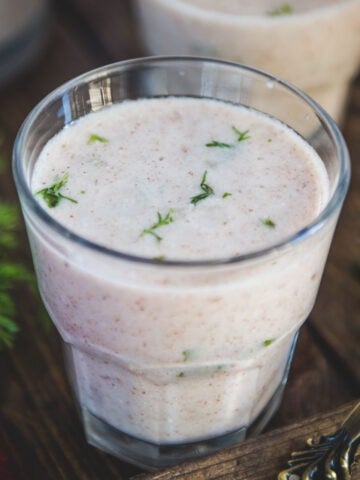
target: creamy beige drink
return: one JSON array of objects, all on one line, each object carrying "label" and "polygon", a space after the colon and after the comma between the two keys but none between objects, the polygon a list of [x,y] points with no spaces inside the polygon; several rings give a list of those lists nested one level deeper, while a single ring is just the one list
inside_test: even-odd
[{"label": "creamy beige drink", "polygon": [[[77,395],[81,406],[124,433],[154,443],[183,443],[218,436],[250,425],[261,412],[281,383],[294,335],[312,307],[328,248],[329,235],[321,236],[315,243],[281,257],[275,252],[264,263],[252,264],[239,273],[230,268],[211,274],[201,271],[171,273],[164,264],[154,279],[151,269],[124,273],[123,268],[110,262],[91,263],[75,248],[66,261],[35,234],[33,238],[34,251],[39,258],[38,273],[42,293],[50,314],[65,340],[77,349],[73,354],[77,383]],[[62,131],[47,143],[35,165],[31,187],[42,207],[70,230],[103,246],[156,260],[161,265],[167,260],[210,260],[238,256],[279,243],[309,224],[322,210],[329,196],[329,181],[322,162],[313,149],[299,136],[279,122],[247,108],[207,99],[168,98],[131,101],[88,115]]]},{"label": "creamy beige drink", "polygon": [[197,55],[227,59],[261,69],[293,83],[304,90],[322,105],[336,120],[340,120],[349,84],[358,69],[360,61],[360,0],[291,0],[287,2],[272,0],[243,1],[237,0],[136,0],[138,12],[145,44],[150,54],[163,55]]},{"label": "creamy beige drink", "polygon": [[333,233],[349,182],[349,160],[342,136],[330,117],[282,82],[240,66],[217,61],[190,59],[147,58],[114,64],[86,74],[67,83],[44,99],[26,119],[14,147],[14,175],[27,227],[42,298],[64,342],[67,365],[88,442],[127,461],[152,470],[202,456],[261,431],[279,405],[286,382],[299,327],[308,316],[315,299]]}]

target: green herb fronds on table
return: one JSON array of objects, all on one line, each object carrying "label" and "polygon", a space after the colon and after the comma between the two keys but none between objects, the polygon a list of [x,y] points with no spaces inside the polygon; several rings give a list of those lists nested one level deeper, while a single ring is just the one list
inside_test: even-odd
[{"label": "green herb fronds on table", "polygon": [[0,351],[6,348],[12,348],[16,335],[19,332],[20,328],[16,320],[16,303],[13,297],[13,289],[18,282],[24,282],[34,290],[35,284],[34,275],[24,266],[15,261],[10,260],[10,252],[16,249],[18,245],[17,232],[19,224],[19,213],[17,207],[8,203],[0,202]]},{"label": "green herb fronds on table", "polygon": [[[17,318],[17,314],[16,301],[14,297],[14,289],[19,283],[23,283],[35,295],[37,295],[36,283],[34,274],[27,267],[16,260],[16,250],[19,245],[19,240],[20,214],[19,209],[16,205],[0,200],[0,351],[11,348],[20,329]],[[39,319],[42,326],[47,329],[50,323],[46,313],[43,309],[39,314]],[[0,150],[0,174],[7,170],[9,163]],[[4,138],[0,131],[0,147],[2,146]]]}]

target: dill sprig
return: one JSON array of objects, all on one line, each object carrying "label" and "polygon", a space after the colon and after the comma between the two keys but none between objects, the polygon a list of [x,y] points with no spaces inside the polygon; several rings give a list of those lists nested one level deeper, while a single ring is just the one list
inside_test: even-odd
[{"label": "dill sprig", "polygon": [[227,143],[214,140],[213,141],[206,144],[206,147],[211,147],[228,148],[232,148],[232,145],[231,145]]},{"label": "dill sprig", "polygon": [[153,257],[153,260],[160,262],[162,262],[166,259],[165,255],[158,255],[160,256]]},{"label": "dill sprig", "polygon": [[268,12],[268,15],[273,16],[286,15],[294,13],[292,12],[294,11],[292,6],[288,3],[284,3],[279,7],[273,10]]},{"label": "dill sprig", "polygon": [[163,238],[154,231],[163,226],[168,225],[174,221],[173,216],[173,211],[171,208],[164,217],[162,216],[160,212],[157,212],[157,222],[150,227],[146,229],[145,229],[141,232],[141,236],[148,235],[146,234],[151,235],[155,237],[159,243]]},{"label": "dill sprig", "polygon": [[209,186],[206,182],[207,175],[207,171],[205,171],[202,177],[201,184],[200,182],[200,187],[202,191],[203,192],[195,196],[191,197],[191,203],[195,205],[200,201],[205,199],[211,195],[214,195],[215,192],[214,192],[213,188]]},{"label": "dill sprig", "polygon": [[[234,126],[231,127],[233,131],[237,136],[237,142],[241,142],[250,139],[249,130],[241,131]],[[228,148],[232,148],[234,145],[227,143],[215,140],[212,141],[206,144],[206,147],[211,147]]]},{"label": "dill sprig", "polygon": [[275,338],[268,338],[270,339],[265,339],[263,342],[263,346],[266,347],[267,347],[274,343],[275,342]]},{"label": "dill sprig", "polygon": [[232,126],[232,129],[237,136],[238,136],[237,141],[240,142],[247,140],[251,138],[249,134],[249,130],[241,131],[234,126]]},{"label": "dill sprig", "polygon": [[97,142],[102,143],[108,143],[109,140],[106,138],[97,134],[93,133],[92,132],[89,136],[88,142],[86,142],[90,145],[93,144]]},{"label": "dill sprig", "polygon": [[228,197],[232,196],[232,193],[228,192],[224,192],[222,196],[223,200],[224,199]]},{"label": "dill sprig", "polygon": [[276,226],[275,222],[269,217],[267,217],[262,219],[261,218],[261,223],[265,226],[269,228],[275,228]]},{"label": "dill sprig", "polygon": [[69,174],[66,172],[59,181],[55,182],[54,184],[49,187],[46,187],[37,192],[36,191],[36,195],[41,195],[49,208],[53,208],[57,206],[62,198],[73,203],[79,203],[74,199],[69,197],[62,194],[60,191],[63,187],[65,187],[68,181]]},{"label": "dill sprig", "polygon": [[194,355],[194,350],[190,349],[186,349],[182,351],[182,353],[183,361],[186,362],[190,360]]}]

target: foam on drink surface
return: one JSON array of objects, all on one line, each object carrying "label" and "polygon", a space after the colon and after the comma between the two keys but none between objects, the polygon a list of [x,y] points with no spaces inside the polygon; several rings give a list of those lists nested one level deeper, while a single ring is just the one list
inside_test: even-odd
[{"label": "foam on drink surface", "polygon": [[[312,148],[295,133],[281,123],[246,108],[211,100],[169,98],[131,101],[88,115],[62,131],[48,142],[36,164],[31,187],[36,192],[53,184],[66,173],[69,179],[61,192],[77,200],[77,204],[64,200],[48,211],[61,223],[86,238],[122,252],[151,257],[164,257],[170,259],[210,259],[236,256],[273,245],[300,230],[313,220],[323,208],[328,196],[328,181],[322,162]],[[153,228],[159,222],[159,216],[170,221]],[[204,197],[197,201],[191,200],[199,195]],[[210,193],[204,196],[207,187]]]}]

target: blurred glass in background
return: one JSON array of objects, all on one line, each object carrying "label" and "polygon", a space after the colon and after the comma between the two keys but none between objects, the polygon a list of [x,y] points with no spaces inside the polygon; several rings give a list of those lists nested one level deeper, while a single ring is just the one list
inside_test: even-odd
[{"label": "blurred glass in background", "polygon": [[212,57],[233,61],[260,69],[291,82],[306,92],[326,109],[336,121],[341,122],[343,115],[350,83],[357,72],[360,64],[360,0],[159,0],[134,0],[145,48],[150,55],[188,55]]}]

